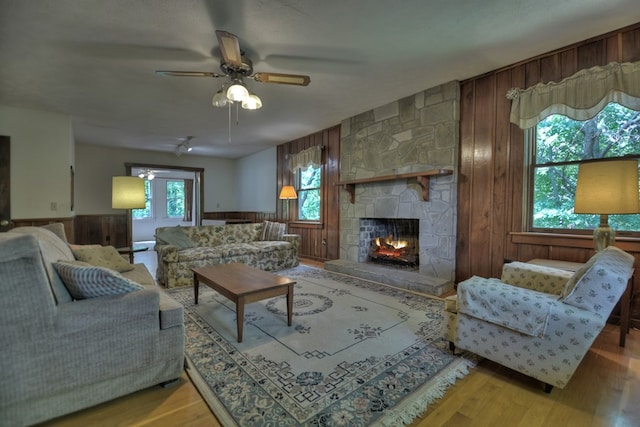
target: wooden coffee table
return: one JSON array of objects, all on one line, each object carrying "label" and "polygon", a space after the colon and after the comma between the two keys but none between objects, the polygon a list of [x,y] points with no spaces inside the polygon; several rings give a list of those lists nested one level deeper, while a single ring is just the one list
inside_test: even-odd
[{"label": "wooden coffee table", "polygon": [[242,343],[243,333],[244,308],[245,304],[282,295],[287,295],[287,316],[288,326],[292,326],[293,287],[296,282],[290,279],[239,263],[230,263],[192,269],[194,276],[194,302],[198,305],[198,294],[200,281],[215,290],[236,304],[237,326],[237,341]]}]

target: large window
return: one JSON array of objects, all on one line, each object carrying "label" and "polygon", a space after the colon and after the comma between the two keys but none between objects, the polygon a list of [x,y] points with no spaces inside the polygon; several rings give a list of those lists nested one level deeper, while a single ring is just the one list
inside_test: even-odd
[{"label": "large window", "polygon": [[[529,179],[532,190],[530,216],[530,223],[533,229],[595,229],[599,224],[599,215],[574,214],[573,209],[578,167],[581,162],[589,159],[629,157],[640,157],[640,112],[632,110],[615,103],[610,103],[593,118],[585,121],[574,120],[565,116],[557,114],[552,115],[539,122],[529,135],[529,140],[533,143],[531,151],[532,157]],[[640,231],[640,215],[611,215],[608,222],[618,231]]]},{"label": "large window", "polygon": [[185,198],[185,191],[184,180],[166,180],[166,209],[167,217],[172,218],[184,218]]},{"label": "large window", "polygon": [[153,207],[152,198],[151,181],[145,179],[145,195],[146,201],[145,205],[146,205],[144,209],[132,209],[132,219],[149,219],[153,217],[153,214],[152,205]]},{"label": "large window", "polygon": [[321,176],[322,166],[317,167],[309,166],[305,170],[297,169],[296,176],[298,187],[298,220],[305,221],[320,221],[321,192]]}]

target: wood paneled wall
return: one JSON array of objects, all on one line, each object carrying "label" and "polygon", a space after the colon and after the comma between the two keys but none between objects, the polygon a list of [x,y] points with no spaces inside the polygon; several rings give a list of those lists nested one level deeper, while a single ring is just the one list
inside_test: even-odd
[{"label": "wood paneled wall", "polygon": [[79,215],[74,218],[75,239],[75,243],[80,244],[99,244],[104,246],[125,247],[129,246],[127,239],[127,214],[118,214],[108,215]]},{"label": "wood paneled wall", "polygon": [[[591,237],[587,236],[566,236],[526,233],[523,223],[524,168],[525,160],[524,131],[509,122],[511,104],[504,94],[512,87],[526,88],[541,82],[558,81],[573,74],[579,70],[613,62],[632,62],[640,60],[640,23],[635,25],[592,39],[465,81],[461,82],[461,115],[459,172],[456,283],[473,275],[488,277],[499,277],[504,259],[524,261],[534,258],[546,258],[583,262],[593,254]],[[636,256],[636,268],[640,267],[640,241],[619,239],[618,245]],[[636,292],[633,311],[634,324],[640,323],[640,292]],[[640,289],[637,282],[634,289]],[[636,282],[640,276],[636,273]]]},{"label": "wood paneled wall", "polygon": [[[324,165],[321,194],[322,202],[321,222],[317,223],[311,223],[288,221],[288,229],[290,233],[301,234],[300,256],[323,260],[339,259],[339,227],[340,215],[339,192],[341,188],[335,185],[340,180],[339,173],[340,147],[340,126],[338,125],[278,146],[277,151],[277,188],[279,192],[283,185],[293,185],[293,175],[289,167],[288,156],[313,146],[320,145],[324,147],[323,154]],[[287,217],[283,211],[283,201],[277,201],[277,218],[283,222]],[[292,200],[289,204],[289,213],[288,218],[294,218],[297,207],[296,201]]]}]

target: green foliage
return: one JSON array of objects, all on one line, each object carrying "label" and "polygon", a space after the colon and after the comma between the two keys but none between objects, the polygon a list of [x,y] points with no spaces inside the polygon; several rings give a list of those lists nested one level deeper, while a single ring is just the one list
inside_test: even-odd
[{"label": "green foliage", "polygon": [[166,182],[167,206],[167,216],[175,218],[176,217],[184,217],[184,202],[185,198],[184,189],[184,180],[177,181],[173,181],[169,180]]},{"label": "green foliage", "polygon": [[312,167],[309,167],[305,170],[300,170],[299,175],[298,206],[298,220],[305,220],[320,221],[320,203],[321,167],[316,168]]},{"label": "green foliage", "polygon": [[[596,228],[600,220],[598,215],[573,214],[573,207],[577,178],[578,162],[582,160],[628,156],[640,156],[640,113],[611,102],[592,119],[584,121],[576,121],[561,115],[551,115],[539,123],[536,130],[536,156],[534,170],[533,219],[532,223],[534,228],[589,229]],[[613,215],[608,219],[612,227],[620,231],[640,231],[640,215]]]},{"label": "green foliage", "polygon": [[150,182],[147,180],[145,180],[145,191],[146,207],[143,209],[132,209],[132,219],[144,219],[152,217],[151,204],[151,193]]}]

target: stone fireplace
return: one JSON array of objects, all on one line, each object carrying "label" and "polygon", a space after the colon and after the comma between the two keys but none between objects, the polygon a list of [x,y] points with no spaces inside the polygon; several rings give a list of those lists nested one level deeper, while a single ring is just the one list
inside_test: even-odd
[{"label": "stone fireplace", "polygon": [[[406,174],[444,168],[453,170],[452,174],[431,177],[428,183],[428,200],[422,200],[420,183],[414,177],[359,184],[354,187],[353,202],[346,191],[342,191],[340,197],[340,258],[334,265],[355,264],[355,270],[368,270],[356,265],[362,263],[362,250],[359,246],[361,219],[374,218],[391,219],[395,218],[412,219],[418,223],[418,253],[417,280],[437,283],[435,290],[423,289],[418,290],[437,295],[453,287],[455,272],[457,166],[459,131],[459,82],[449,82],[363,113],[341,122],[341,153],[340,164],[342,181]],[[382,273],[381,278],[396,275]],[[332,270],[331,261],[325,267]]]}]

